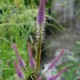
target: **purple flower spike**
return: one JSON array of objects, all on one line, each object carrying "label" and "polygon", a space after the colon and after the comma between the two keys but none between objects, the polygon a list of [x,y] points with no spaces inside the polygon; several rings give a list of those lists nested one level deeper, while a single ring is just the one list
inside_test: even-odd
[{"label": "purple flower spike", "polygon": [[20,67],[24,67],[24,69],[26,65],[24,61],[21,57],[16,46],[16,44],[13,44],[12,47],[16,53],[18,59],[19,65]]},{"label": "purple flower spike", "polygon": [[44,12],[46,0],[40,0],[40,4],[38,13],[37,20],[37,25],[39,26],[43,26],[44,24],[45,19],[44,14]]},{"label": "purple flower spike", "polygon": [[55,65],[57,62],[61,57],[64,53],[64,49],[63,47],[60,53],[51,63],[48,69],[52,69]]},{"label": "purple flower spike", "polygon": [[31,68],[35,69],[36,64],[34,58],[33,59],[31,48],[29,43],[28,42],[28,47],[29,59]]},{"label": "purple flower spike", "polygon": [[23,73],[20,69],[17,63],[15,61],[14,64],[15,68],[17,75],[17,76],[20,80],[25,78],[25,77]]},{"label": "purple flower spike", "polygon": [[52,76],[47,79],[48,80],[55,80],[62,75],[62,73],[66,71],[68,69],[66,68],[63,69],[59,72],[58,73],[56,76]]}]

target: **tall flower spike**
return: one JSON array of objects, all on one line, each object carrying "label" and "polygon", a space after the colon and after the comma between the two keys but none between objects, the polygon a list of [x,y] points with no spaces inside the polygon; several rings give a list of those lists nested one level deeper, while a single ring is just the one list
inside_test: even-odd
[{"label": "tall flower spike", "polygon": [[44,35],[45,29],[44,25],[45,21],[45,15],[44,17],[45,11],[45,5],[46,1],[44,0],[40,0],[40,4],[37,18],[36,25],[37,23],[36,28],[36,40],[37,42],[41,35],[41,42],[42,44],[44,39],[45,33]]},{"label": "tall flower spike", "polygon": [[37,20],[36,25],[37,23],[36,28],[36,42],[35,46],[36,50],[36,73],[38,73],[40,68],[40,64],[41,54],[41,46],[43,43],[45,34],[44,36],[44,33],[45,29],[44,25],[45,19],[44,12],[45,14],[45,2],[46,4],[45,0],[40,0],[40,4],[38,13]]},{"label": "tall flower spike", "polygon": [[24,61],[21,57],[16,46],[16,44],[13,44],[12,47],[14,50],[17,56],[19,64],[19,66],[25,68],[26,65]]},{"label": "tall flower spike", "polygon": [[55,65],[57,62],[61,57],[64,53],[64,49],[63,47],[60,53],[51,63],[48,69],[52,69]]},{"label": "tall flower spike", "polygon": [[14,63],[15,68],[17,75],[17,76],[19,79],[20,80],[24,79],[25,77],[23,73],[20,69],[17,63],[15,61]]},{"label": "tall flower spike", "polygon": [[44,21],[45,19],[44,14],[45,4],[45,0],[40,0],[40,4],[38,13],[37,20],[37,26],[38,24],[40,28],[43,24],[44,26]]},{"label": "tall flower spike", "polygon": [[31,68],[35,69],[36,65],[34,58],[33,59],[31,48],[29,43],[28,42],[28,47],[29,59]]},{"label": "tall flower spike", "polygon": [[47,79],[48,80],[55,80],[62,75],[62,73],[66,71],[68,69],[66,68],[63,69],[59,72],[58,73],[56,76],[52,76]]}]

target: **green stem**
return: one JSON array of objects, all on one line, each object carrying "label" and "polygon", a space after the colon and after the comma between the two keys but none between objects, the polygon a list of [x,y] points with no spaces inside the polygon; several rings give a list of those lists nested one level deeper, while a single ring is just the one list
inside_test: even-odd
[{"label": "green stem", "polygon": [[40,69],[40,67],[41,55],[41,33],[42,29],[40,25],[40,32],[39,30],[40,35],[39,33],[39,38],[37,44],[37,45],[36,48],[37,46],[36,51],[36,73],[37,77]]}]

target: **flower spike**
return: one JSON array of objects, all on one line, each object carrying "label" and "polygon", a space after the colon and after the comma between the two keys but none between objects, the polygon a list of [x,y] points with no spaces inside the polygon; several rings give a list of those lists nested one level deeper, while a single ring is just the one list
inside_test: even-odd
[{"label": "flower spike", "polygon": [[31,68],[35,69],[36,65],[34,58],[33,59],[31,48],[29,43],[28,42],[28,47],[29,59]]},{"label": "flower spike", "polygon": [[45,14],[44,16],[45,12],[45,6],[46,0],[40,0],[40,4],[37,18],[36,25],[37,23],[36,28],[36,41],[38,41],[41,36],[41,44],[43,44],[43,42],[45,35],[45,25],[44,27],[45,19]]},{"label": "flower spike", "polygon": [[24,79],[25,77],[23,73],[20,69],[17,63],[15,61],[14,63],[15,68],[17,75],[17,76],[19,79],[20,80]]},{"label": "flower spike", "polygon": [[49,77],[47,80],[55,80],[62,75],[62,73],[66,71],[67,69],[68,68],[64,68],[59,72],[58,73],[58,74],[54,76]]},{"label": "flower spike", "polygon": [[18,60],[20,68],[21,67],[25,68],[26,65],[24,61],[21,57],[16,46],[16,44],[13,44],[12,47],[16,53]]},{"label": "flower spike", "polygon": [[45,9],[44,11],[45,7],[45,0],[40,0],[40,4],[38,13],[37,20],[37,25],[39,25],[39,27],[43,25],[44,25],[45,18],[44,15],[45,11],[44,13]]},{"label": "flower spike", "polygon": [[51,63],[52,64],[50,64],[48,69],[52,69],[55,65],[57,62],[61,57],[64,53],[64,49],[63,47],[60,53]]}]

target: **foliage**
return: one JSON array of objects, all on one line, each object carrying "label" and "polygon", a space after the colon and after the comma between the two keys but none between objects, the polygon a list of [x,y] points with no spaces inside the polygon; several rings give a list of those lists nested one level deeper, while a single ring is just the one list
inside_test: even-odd
[{"label": "foliage", "polygon": [[[27,42],[31,35],[32,33],[34,36],[35,30],[35,24],[37,23],[35,23],[37,12],[38,12],[37,7],[39,3],[39,0],[0,0],[0,80],[15,80],[14,76],[15,76],[14,68],[13,66],[13,62],[16,58],[15,54],[11,48],[12,43],[15,42],[17,45],[19,49],[19,53],[20,52],[22,57],[26,63],[27,65],[29,61],[28,60],[28,55],[26,46]],[[75,56],[68,56],[71,61],[72,62],[67,63],[63,65],[60,65],[62,66],[58,68],[61,69],[65,66],[68,66],[69,67],[69,71],[62,76],[65,76],[66,80],[78,80],[76,79],[80,78],[80,67],[79,67],[80,65],[78,61],[73,57]],[[46,17],[49,19],[53,20],[53,22],[51,24],[47,22],[46,25],[47,26],[54,27],[54,28],[58,29],[62,29],[64,30],[63,26],[57,21],[52,17],[50,16],[56,15],[52,14],[51,15],[48,13],[47,12]],[[71,50],[77,55],[74,55],[78,58],[80,55],[80,42],[77,42],[77,43],[73,49]],[[51,6],[51,1],[49,0],[48,4],[47,2],[47,10],[48,12],[48,8],[52,7]],[[77,15],[79,15],[80,11],[80,10],[77,10]],[[32,73],[26,73],[26,75],[30,75]],[[50,27],[46,27],[48,28]]]},{"label": "foliage", "polygon": [[27,64],[28,62],[27,54],[28,55],[27,53],[26,55],[27,51],[26,45],[29,38],[29,34],[32,33],[34,33],[35,29],[35,21],[36,11],[38,11],[34,8],[33,10],[32,8],[30,9],[26,8],[23,2],[23,0],[22,1],[20,0],[1,0],[0,3],[0,79],[2,80],[3,77],[3,80],[7,80],[7,79],[11,80],[15,80],[13,78],[14,75],[12,74],[14,74],[13,61],[14,60],[16,59],[15,55],[11,48],[12,43],[14,42],[19,45],[17,46],[21,49],[18,51],[20,51],[23,58],[24,56],[24,60],[26,61]]}]

